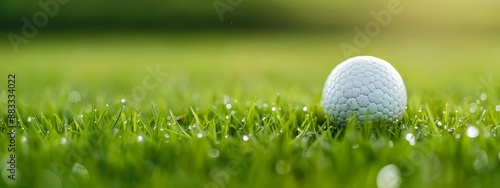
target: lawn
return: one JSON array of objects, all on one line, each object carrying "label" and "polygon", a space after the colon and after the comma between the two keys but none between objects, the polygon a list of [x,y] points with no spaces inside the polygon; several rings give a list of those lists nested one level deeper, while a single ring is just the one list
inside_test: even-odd
[{"label": "lawn", "polygon": [[[495,70],[500,70],[498,54],[500,39],[497,34],[486,35],[413,32],[403,34],[386,32],[371,41],[361,53],[380,57],[393,64],[405,81],[408,93],[408,105],[402,120],[394,123],[364,125],[352,122],[346,128],[326,121],[321,105],[321,94],[324,82],[332,69],[344,59],[339,47],[340,42],[353,42],[353,33],[285,33],[275,32],[187,33],[127,32],[41,34],[22,47],[17,55],[6,43],[0,45],[0,102],[2,123],[0,127],[1,187],[279,187],[494,187],[500,185],[500,100],[500,82]],[[16,98],[18,121],[16,132],[16,181],[8,179],[9,145],[7,99],[7,76],[10,72],[16,74]]]}]

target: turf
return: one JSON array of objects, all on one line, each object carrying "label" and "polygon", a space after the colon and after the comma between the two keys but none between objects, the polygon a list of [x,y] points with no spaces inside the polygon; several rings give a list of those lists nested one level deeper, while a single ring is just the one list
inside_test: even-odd
[{"label": "turf", "polygon": [[[6,162],[2,162],[2,180],[0,186],[31,187],[283,187],[399,187],[447,187],[494,187],[500,185],[500,147],[498,85],[493,71],[500,66],[494,55],[500,38],[494,35],[472,40],[460,35],[441,36],[412,34],[423,39],[412,39],[406,35],[386,34],[375,39],[363,52],[386,59],[396,67],[406,83],[409,97],[408,107],[401,121],[365,125],[353,122],[344,127],[330,123],[325,117],[320,105],[322,85],[332,68],[344,59],[337,45],[342,41],[352,41],[351,34],[244,33],[240,34],[173,35],[154,33],[153,34],[91,35],[75,34],[40,36],[21,48],[18,55],[9,53],[9,46],[2,46],[1,94],[1,150],[3,160],[7,160],[7,95],[6,78],[8,73],[17,73],[17,113],[19,117],[17,132],[17,181],[6,181]],[[145,86],[144,81],[156,68],[167,74],[147,80],[147,84],[160,83],[155,86]],[[136,88],[143,88],[146,92],[140,97],[134,94]],[[460,41],[465,47],[449,44],[453,41]]]}]

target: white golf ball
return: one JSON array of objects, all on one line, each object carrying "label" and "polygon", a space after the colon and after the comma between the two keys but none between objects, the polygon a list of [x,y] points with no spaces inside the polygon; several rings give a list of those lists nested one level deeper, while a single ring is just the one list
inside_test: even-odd
[{"label": "white golf ball", "polygon": [[401,118],[407,103],[407,97],[405,85],[400,75],[394,67],[386,61],[376,57],[370,56],[358,56],[346,60],[334,68],[327,79],[322,94],[322,101],[325,112],[331,120],[344,125],[352,115],[360,122],[379,120],[383,120],[394,121]]}]

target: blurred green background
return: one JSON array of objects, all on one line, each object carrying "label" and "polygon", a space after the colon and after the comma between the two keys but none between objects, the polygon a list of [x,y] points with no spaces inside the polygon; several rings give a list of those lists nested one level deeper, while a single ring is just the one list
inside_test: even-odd
[{"label": "blurred green background", "polygon": [[[500,0],[490,0],[432,1],[428,0],[333,1],[320,0],[308,1],[265,0],[217,1],[131,1],[63,0],[19,1],[7,0],[0,3],[0,73],[15,72],[19,74],[20,80],[19,88],[30,91],[58,92],[61,87],[82,91],[103,90],[117,100],[121,97],[129,98],[134,86],[140,85],[148,67],[160,66],[162,71],[170,74],[168,82],[177,92],[185,88],[186,92],[213,92],[223,94],[233,90],[237,86],[250,98],[269,88],[278,92],[295,91],[306,91],[315,97],[303,101],[318,103],[323,82],[333,67],[348,57],[342,52],[341,43],[354,45],[357,35],[356,26],[366,33],[366,24],[377,21],[372,12],[380,13],[395,5],[401,12],[392,15],[386,27],[380,26],[375,36],[369,38],[369,42],[350,55],[374,55],[390,61],[402,75],[407,85],[410,95],[428,95],[451,88],[466,95],[473,95],[483,77],[495,81],[494,71],[499,69],[500,35]],[[57,3],[58,7],[53,16],[48,15],[46,24],[40,27],[33,37],[23,36],[24,17],[33,22],[33,16],[45,10],[39,3]],[[27,101],[45,101],[44,92],[35,92],[24,96]],[[15,50],[9,37],[9,32],[25,38],[27,43],[20,43]],[[156,92],[161,96],[167,93]],[[49,8],[55,10],[53,4]],[[155,95],[154,91],[147,95]]]}]

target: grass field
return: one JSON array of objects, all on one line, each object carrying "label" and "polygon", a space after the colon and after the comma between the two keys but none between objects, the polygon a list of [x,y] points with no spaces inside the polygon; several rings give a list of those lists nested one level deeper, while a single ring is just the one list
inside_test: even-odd
[{"label": "grass field", "polygon": [[[405,35],[387,32],[374,39],[361,53],[377,56],[391,62],[404,79],[408,93],[408,107],[401,121],[391,124],[364,125],[353,123],[346,127],[340,127],[326,121],[320,103],[323,84],[331,70],[344,59],[338,45],[341,41],[352,42],[352,33],[319,34],[283,33],[209,33],[205,34],[109,33],[100,34],[65,34],[41,35],[22,47],[17,55],[5,44],[0,45],[1,66],[0,71],[1,139],[2,179],[0,187],[158,187],[442,187],[495,187],[500,185],[500,103],[498,99],[500,83],[495,70],[500,70],[499,35],[477,35],[409,33]],[[15,72],[18,124],[16,139],[16,181],[8,180],[8,159],[7,94],[7,76]]]}]

